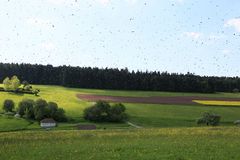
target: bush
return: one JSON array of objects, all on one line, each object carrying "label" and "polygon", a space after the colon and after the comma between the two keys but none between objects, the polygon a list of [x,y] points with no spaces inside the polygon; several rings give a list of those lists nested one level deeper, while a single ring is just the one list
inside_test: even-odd
[{"label": "bush", "polygon": [[33,100],[29,99],[26,99],[22,100],[20,103],[19,101],[18,108],[18,114],[21,116],[25,115],[25,117],[29,119],[33,119],[34,117],[34,110],[33,110],[35,102]]},{"label": "bush", "polygon": [[33,100],[29,99],[25,99],[18,103],[18,113],[19,115],[28,119],[38,120],[39,121],[45,118],[52,118],[57,121],[59,122],[63,122],[67,121],[67,116],[66,118],[65,112],[62,108],[58,108],[58,107],[57,103],[53,102],[48,102],[43,99],[39,99],[34,102]]},{"label": "bush", "polygon": [[36,100],[34,108],[34,115],[35,119],[39,121],[45,118],[47,118],[50,113],[48,112],[50,112],[47,108],[48,104],[45,100],[41,99],[37,99],[39,100]]},{"label": "bush", "polygon": [[121,122],[127,119],[127,114],[125,112],[126,109],[124,105],[120,103],[118,104],[116,104],[111,107],[109,113],[109,121],[112,122]]},{"label": "bush", "polygon": [[125,113],[125,107],[121,104],[117,104],[113,106],[110,106],[110,104],[106,102],[102,101],[98,101],[97,103],[92,106],[85,109],[84,112],[84,119],[91,121],[98,122],[121,122],[127,119],[127,115]]},{"label": "bush", "polygon": [[205,124],[209,126],[209,125],[214,126],[215,126],[219,125],[221,117],[221,116],[214,113],[209,113],[207,112],[203,114],[202,118],[200,118],[197,120],[197,124]]},{"label": "bush", "polygon": [[53,117],[55,113],[58,109],[58,107],[57,103],[53,102],[48,102],[47,109],[48,107],[49,112],[49,116],[53,118]]},{"label": "bush", "polygon": [[57,103],[53,102],[49,102],[47,107],[49,111],[49,118],[52,118],[59,122],[63,122],[67,121],[67,116],[66,118],[65,112],[62,108],[58,108],[58,107]]},{"label": "bush", "polygon": [[66,118],[65,112],[62,108],[58,108],[56,112],[54,113],[53,118],[54,119],[59,122],[66,122],[67,120],[67,116]]},{"label": "bush", "polygon": [[6,101],[5,99],[3,106],[3,110],[6,112],[12,112],[14,108],[15,105],[13,101],[9,99],[7,99]]},{"label": "bush", "polygon": [[84,112],[84,118],[87,120],[99,122],[103,122],[108,121],[108,113],[110,109],[110,105],[106,102],[102,101],[98,101],[96,104],[91,107],[85,109]]}]

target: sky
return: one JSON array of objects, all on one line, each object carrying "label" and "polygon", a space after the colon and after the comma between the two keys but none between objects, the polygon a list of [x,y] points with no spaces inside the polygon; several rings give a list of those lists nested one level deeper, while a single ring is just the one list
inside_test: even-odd
[{"label": "sky", "polygon": [[154,71],[177,73],[185,73],[190,72],[199,75],[230,76],[240,76],[240,0],[0,0],[0,62],[13,63],[52,64],[53,66],[66,65],[88,67],[128,68],[129,70]]}]

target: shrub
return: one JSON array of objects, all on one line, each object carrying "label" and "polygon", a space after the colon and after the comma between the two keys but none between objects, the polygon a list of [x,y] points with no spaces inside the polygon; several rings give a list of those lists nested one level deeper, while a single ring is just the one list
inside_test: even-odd
[{"label": "shrub", "polygon": [[18,114],[21,116],[25,115],[26,118],[30,119],[34,119],[34,110],[33,110],[35,102],[33,100],[29,99],[26,99],[22,100],[20,103],[19,101],[18,108]]},{"label": "shrub", "polygon": [[85,109],[84,112],[84,118],[87,120],[99,122],[103,122],[108,120],[108,114],[110,107],[110,105],[106,102],[102,101],[98,101],[96,104],[91,107]]},{"label": "shrub", "polygon": [[66,118],[65,112],[62,108],[58,108],[56,112],[54,114],[52,118],[59,122],[66,122],[67,120],[67,116]]},{"label": "shrub", "polygon": [[214,113],[210,113],[206,112],[207,113],[204,113],[202,117],[197,120],[197,124],[205,124],[209,126],[209,125],[214,126],[215,126],[219,125],[221,117],[221,116]]},{"label": "shrub", "polygon": [[17,111],[20,116],[23,116],[25,113],[25,105],[21,102],[23,101],[19,102]]},{"label": "shrub", "polygon": [[111,107],[109,113],[109,121],[112,122],[121,122],[127,119],[127,114],[125,112],[126,109],[124,105],[120,103],[118,104],[116,104]]},{"label": "shrub", "polygon": [[37,99],[39,100],[36,100],[34,108],[34,115],[35,119],[40,121],[41,120],[47,117],[48,117],[49,113],[49,110],[47,108],[48,105],[46,101],[42,99]]},{"label": "shrub", "polygon": [[85,109],[84,112],[84,119],[91,121],[98,122],[119,122],[123,121],[127,119],[127,115],[123,112],[125,112],[125,107],[121,104],[117,104],[113,106],[110,106],[110,104],[106,102],[102,101],[98,101],[97,103],[92,106]]},{"label": "shrub", "polygon": [[49,111],[49,118],[52,118],[59,122],[63,122],[67,121],[67,116],[66,118],[65,112],[62,108],[58,108],[58,107],[57,103],[53,102],[49,102],[47,107]]},{"label": "shrub", "polygon": [[3,110],[6,112],[12,112],[14,108],[15,105],[13,101],[9,99],[6,99],[4,102],[3,106]]},{"label": "shrub", "polygon": [[34,108],[32,107],[28,107],[30,108],[26,108],[25,113],[25,117],[28,119],[34,119]]},{"label": "shrub", "polygon": [[58,109],[58,107],[57,103],[53,102],[48,102],[47,109],[48,107],[49,112],[49,116],[53,118],[55,113]]},{"label": "shrub", "polygon": [[18,103],[18,114],[28,119],[34,119],[39,121],[45,118],[52,118],[56,120],[56,121],[63,122],[67,121],[67,116],[66,118],[65,112],[62,108],[58,108],[58,107],[57,103],[53,102],[48,102],[43,99],[39,99],[34,102],[33,100],[29,99],[25,99]]}]

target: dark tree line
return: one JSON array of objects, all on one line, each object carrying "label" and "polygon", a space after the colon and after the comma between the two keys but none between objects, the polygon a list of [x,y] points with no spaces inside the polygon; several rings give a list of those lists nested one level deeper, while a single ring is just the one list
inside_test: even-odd
[{"label": "dark tree line", "polygon": [[18,76],[20,80],[25,80],[32,84],[59,85],[70,87],[89,88],[108,89],[131,90],[140,90],[163,91],[191,92],[200,92],[204,93],[221,92],[232,92],[235,88],[240,89],[240,77],[226,77],[204,76],[200,76],[189,73],[187,74],[182,74],[162,72],[149,72],[131,71],[131,72],[127,69],[111,69],[107,68],[103,69],[86,67],[78,67],[64,66],[54,67],[51,65],[14,64],[0,63],[0,77],[1,83],[5,77],[9,77],[14,75]]}]

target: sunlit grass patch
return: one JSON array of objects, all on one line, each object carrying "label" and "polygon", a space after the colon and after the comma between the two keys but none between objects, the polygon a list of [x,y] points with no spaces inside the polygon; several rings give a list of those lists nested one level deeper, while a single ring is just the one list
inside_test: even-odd
[{"label": "sunlit grass patch", "polygon": [[229,101],[215,100],[193,100],[193,102],[195,102],[199,104],[205,105],[209,105],[222,106],[240,106],[240,101]]}]

